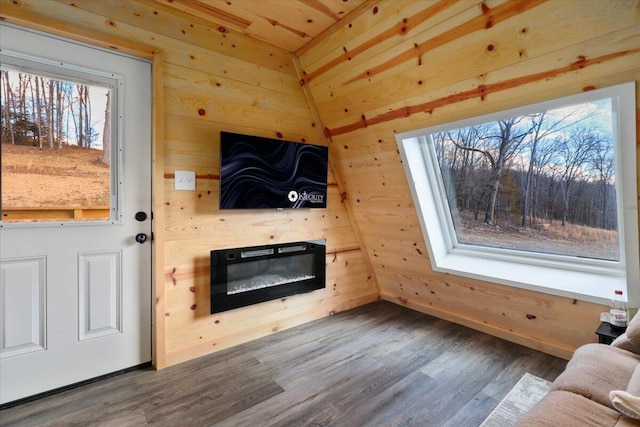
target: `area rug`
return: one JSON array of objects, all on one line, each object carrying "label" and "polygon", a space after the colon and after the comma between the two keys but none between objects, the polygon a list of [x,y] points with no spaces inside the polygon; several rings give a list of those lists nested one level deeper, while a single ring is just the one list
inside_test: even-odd
[{"label": "area rug", "polygon": [[551,383],[543,379],[527,373],[526,372],[518,382],[492,412],[483,422],[480,427],[511,427],[517,422],[518,418],[526,413],[539,401],[547,394]]}]

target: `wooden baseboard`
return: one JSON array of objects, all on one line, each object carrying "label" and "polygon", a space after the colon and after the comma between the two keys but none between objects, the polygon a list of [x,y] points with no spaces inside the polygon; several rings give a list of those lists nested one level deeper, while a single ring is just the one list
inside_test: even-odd
[{"label": "wooden baseboard", "polygon": [[404,298],[400,299],[393,295],[382,291],[380,295],[381,299],[404,306],[423,313],[471,328],[478,331],[546,353],[563,359],[568,360],[572,357],[575,348],[562,346],[556,343],[544,341],[537,337],[533,337],[510,330],[505,329],[497,325],[493,325],[449,311],[433,306],[428,306],[418,301],[408,299]]}]

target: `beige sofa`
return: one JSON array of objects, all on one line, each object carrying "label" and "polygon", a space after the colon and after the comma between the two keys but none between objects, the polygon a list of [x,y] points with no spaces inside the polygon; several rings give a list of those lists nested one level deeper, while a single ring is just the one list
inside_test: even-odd
[{"label": "beige sofa", "polygon": [[640,314],[632,319],[626,332],[615,340],[610,346],[603,344],[587,344],[577,349],[563,373],[554,381],[548,394],[533,408],[517,421],[516,426],[523,427],[549,426],[557,427],[614,426],[619,427],[640,425]]}]

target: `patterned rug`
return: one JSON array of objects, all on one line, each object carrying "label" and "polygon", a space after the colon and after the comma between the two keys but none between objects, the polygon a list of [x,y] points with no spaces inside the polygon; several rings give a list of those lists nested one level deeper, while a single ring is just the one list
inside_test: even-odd
[{"label": "patterned rug", "polygon": [[520,416],[524,415],[539,401],[547,394],[551,383],[526,372],[518,382],[479,427],[512,427]]}]

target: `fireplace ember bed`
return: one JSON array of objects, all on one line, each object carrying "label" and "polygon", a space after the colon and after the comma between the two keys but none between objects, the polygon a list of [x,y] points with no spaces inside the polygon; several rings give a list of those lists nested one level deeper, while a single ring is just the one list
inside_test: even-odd
[{"label": "fireplace ember bed", "polygon": [[279,244],[217,250],[211,250],[211,313],[215,313],[325,288],[326,240],[313,240]]}]

